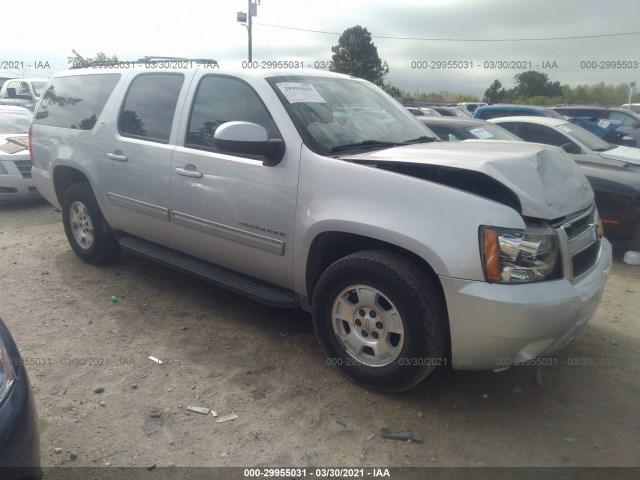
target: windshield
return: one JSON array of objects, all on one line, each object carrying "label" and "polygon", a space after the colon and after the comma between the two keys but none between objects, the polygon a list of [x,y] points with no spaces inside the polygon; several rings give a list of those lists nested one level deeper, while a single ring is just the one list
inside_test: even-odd
[{"label": "windshield", "polygon": [[353,79],[292,75],[268,78],[267,80],[278,95],[308,147],[317,153],[327,155],[341,147],[339,151],[344,151],[346,146],[371,149],[386,148],[395,144],[436,138],[434,134],[417,120],[408,110],[371,83]]},{"label": "windshield", "polygon": [[35,94],[38,98],[40,96],[43,90],[47,84],[49,82],[45,81],[41,81],[37,82],[32,82],[32,86]]},{"label": "windshield", "polygon": [[0,111],[0,134],[4,135],[7,134],[24,134],[28,133],[29,126],[31,122],[32,116],[31,114],[27,114],[20,112],[12,112]]},{"label": "windshield", "polygon": [[604,151],[610,149],[611,145],[595,135],[579,126],[571,123],[567,123],[558,126],[557,128],[571,138],[582,144],[590,150],[595,151]]},{"label": "windshield", "polygon": [[470,135],[478,139],[487,140],[501,140],[522,141],[522,139],[503,128],[489,123],[488,125],[472,126],[464,128]]},{"label": "windshield", "polygon": [[629,127],[633,127],[639,123],[640,123],[640,116],[633,112],[629,111],[624,111],[622,112],[613,110],[609,112],[609,119],[614,121],[618,121],[622,123],[622,125]]}]

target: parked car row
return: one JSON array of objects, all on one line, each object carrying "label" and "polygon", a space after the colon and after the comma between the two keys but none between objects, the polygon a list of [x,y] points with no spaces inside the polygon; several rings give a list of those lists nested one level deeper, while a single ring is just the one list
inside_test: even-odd
[{"label": "parked car row", "polygon": [[597,134],[594,130],[593,123],[598,128],[606,128],[611,125],[615,127],[615,131],[619,133],[619,137],[604,138],[612,143],[623,145],[628,145],[634,147],[640,147],[640,114],[629,109],[619,108],[596,107],[582,106],[558,106],[553,109],[572,121],[583,122],[579,124]]},{"label": "parked car row", "polygon": [[628,109],[618,108],[575,106],[544,107],[525,105],[510,105],[496,104],[480,107],[475,111],[474,118],[486,120],[508,116],[539,116],[560,119],[566,119],[581,126],[609,143],[627,146],[640,147],[640,115]]}]

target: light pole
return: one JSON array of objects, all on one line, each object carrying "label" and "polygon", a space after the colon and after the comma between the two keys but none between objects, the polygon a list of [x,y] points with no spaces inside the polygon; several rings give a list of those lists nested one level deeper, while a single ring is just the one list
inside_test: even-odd
[{"label": "light pole", "polygon": [[248,14],[243,12],[237,12],[237,21],[247,27],[248,31],[248,60],[250,64],[252,61],[252,17],[257,16],[257,6],[260,5],[260,0],[248,0]]},{"label": "light pole", "polygon": [[636,83],[635,81],[631,81],[630,84],[629,96],[627,109],[631,109],[631,104],[633,89],[636,85]]}]

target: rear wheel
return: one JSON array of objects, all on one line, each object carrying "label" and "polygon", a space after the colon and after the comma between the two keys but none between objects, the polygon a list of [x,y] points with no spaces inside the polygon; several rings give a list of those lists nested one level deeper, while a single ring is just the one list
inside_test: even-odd
[{"label": "rear wheel", "polygon": [[84,261],[90,263],[103,263],[113,258],[119,251],[119,245],[109,226],[103,216],[98,205],[90,185],[86,183],[78,183],[70,186],[64,194],[62,205],[63,221],[65,232],[72,249]]},{"label": "rear wheel", "polygon": [[441,293],[430,276],[405,257],[392,252],[371,250],[349,255],[331,265],[321,276],[314,292],[312,306],[314,327],[330,364],[338,367],[350,379],[368,388],[389,393],[406,390],[420,382],[440,364],[446,348],[448,335],[446,311]]}]

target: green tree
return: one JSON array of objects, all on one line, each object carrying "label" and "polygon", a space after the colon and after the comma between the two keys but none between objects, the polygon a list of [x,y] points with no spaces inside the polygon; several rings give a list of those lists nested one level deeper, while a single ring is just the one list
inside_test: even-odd
[{"label": "green tree", "polygon": [[67,56],[68,63],[69,65],[78,64],[82,64],[95,61],[98,62],[117,62],[118,60],[116,55],[109,56],[102,52],[98,52],[94,58],[90,57],[84,57],[74,49],[72,49],[73,56]]},{"label": "green tree", "polygon": [[616,85],[600,83],[589,85],[577,85],[573,87],[565,84],[562,88],[562,103],[592,105],[617,106],[627,102],[629,97],[629,89],[630,87],[628,83],[621,83]]},{"label": "green tree", "polygon": [[335,72],[344,73],[368,80],[380,86],[384,85],[384,77],[388,74],[389,70],[386,62],[382,62],[378,55],[377,49],[372,41],[371,35],[366,28],[356,25],[356,26],[346,29],[339,38],[338,44],[332,47],[333,56],[332,54],[333,65],[331,70]]},{"label": "green tree", "polygon": [[445,98],[439,93],[432,92],[428,93],[419,93],[416,98],[417,101],[436,102],[444,102]]},{"label": "green tree", "polygon": [[551,82],[546,74],[535,71],[528,71],[515,75],[516,86],[511,93],[520,103],[531,97],[542,96],[562,96],[563,91],[560,82]]},{"label": "green tree", "polygon": [[457,93],[452,95],[452,101],[457,103],[466,102],[479,102],[479,99],[477,95],[466,93]]},{"label": "green tree", "polygon": [[496,79],[484,93],[483,102],[491,104],[501,103],[504,102],[507,96],[507,92],[498,79]]},{"label": "green tree", "polygon": [[383,90],[390,95],[397,98],[406,96],[405,92],[390,83],[388,83],[383,85]]}]

